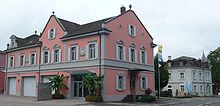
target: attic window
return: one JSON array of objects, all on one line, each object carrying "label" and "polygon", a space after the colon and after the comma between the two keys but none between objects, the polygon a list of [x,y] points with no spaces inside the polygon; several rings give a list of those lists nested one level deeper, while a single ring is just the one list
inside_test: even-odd
[{"label": "attic window", "polygon": [[55,37],[55,29],[53,28],[49,30],[48,33],[48,39],[54,39]]},{"label": "attic window", "polygon": [[129,28],[128,32],[129,30],[129,35],[132,36],[136,36],[136,27],[132,25],[127,26],[129,27],[128,30]]}]

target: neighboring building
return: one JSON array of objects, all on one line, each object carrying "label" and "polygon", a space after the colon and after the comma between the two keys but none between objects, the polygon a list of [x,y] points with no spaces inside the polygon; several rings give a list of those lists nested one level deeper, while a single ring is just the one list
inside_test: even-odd
[{"label": "neighboring building", "polygon": [[[125,7],[121,7],[121,12],[118,16],[107,18],[82,25],[56,17],[54,13],[50,17],[40,36],[35,34],[34,34],[25,38],[20,38],[14,35],[10,36],[12,42],[8,45],[9,49],[7,50],[8,58],[8,75],[7,73],[8,80],[7,93],[11,95],[32,96],[37,96],[37,86],[38,82],[48,82],[47,78],[57,74],[63,74],[70,77],[66,82],[68,89],[63,89],[62,92],[68,98],[75,98],[84,97],[89,93],[82,85],[82,75],[86,73],[91,72],[98,74],[104,74],[102,94],[104,101],[119,101],[130,94],[144,94],[144,92],[148,87],[154,91],[154,79],[153,56],[153,49],[155,46],[153,39],[135,13],[131,10],[126,11]],[[40,78],[39,75],[39,69],[40,71]]]},{"label": "neighboring building", "polygon": [[[209,65],[209,60],[205,57],[204,52],[201,59],[197,59],[190,57],[183,56],[172,60],[170,56],[167,62],[169,74],[169,80],[168,85],[163,89],[166,90],[171,89],[172,91],[173,96],[181,96],[188,95],[207,96],[212,96],[212,82],[211,71]],[[178,93],[175,91],[178,90]]]},{"label": "neighboring building", "polygon": [[3,93],[4,89],[4,74],[5,64],[6,56],[4,52],[0,50],[0,93]]}]

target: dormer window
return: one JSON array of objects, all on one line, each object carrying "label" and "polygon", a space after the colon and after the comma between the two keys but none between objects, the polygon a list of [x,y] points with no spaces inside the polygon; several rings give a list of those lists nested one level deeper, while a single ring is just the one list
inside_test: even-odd
[{"label": "dormer window", "polygon": [[136,36],[136,27],[132,25],[129,25],[129,35],[132,36]]},{"label": "dormer window", "polygon": [[48,39],[54,39],[55,37],[55,29],[53,28],[49,30],[48,33]]}]

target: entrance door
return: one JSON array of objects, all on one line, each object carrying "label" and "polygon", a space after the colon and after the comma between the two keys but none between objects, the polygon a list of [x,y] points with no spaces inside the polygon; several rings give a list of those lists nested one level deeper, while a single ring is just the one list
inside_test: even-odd
[{"label": "entrance door", "polygon": [[72,78],[72,91],[71,89],[73,96],[73,97],[77,98],[84,97],[88,95],[88,90],[84,87],[83,82],[83,77],[82,79],[83,74],[79,74],[81,75],[73,75]]},{"label": "entrance door", "polygon": [[84,92],[83,88],[84,90],[83,81],[74,81],[74,97],[84,97],[83,94],[83,90]]},{"label": "entrance door", "polygon": [[16,95],[16,78],[9,78],[9,95]]}]

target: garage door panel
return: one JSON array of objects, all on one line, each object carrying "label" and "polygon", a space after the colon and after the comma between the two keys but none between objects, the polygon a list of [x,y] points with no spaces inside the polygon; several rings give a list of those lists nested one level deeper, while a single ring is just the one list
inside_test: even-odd
[{"label": "garage door panel", "polygon": [[24,77],[23,80],[23,95],[26,96],[36,96],[36,78],[34,77]]},{"label": "garage door panel", "polygon": [[16,78],[14,76],[13,78],[9,78],[9,95],[16,95]]}]

